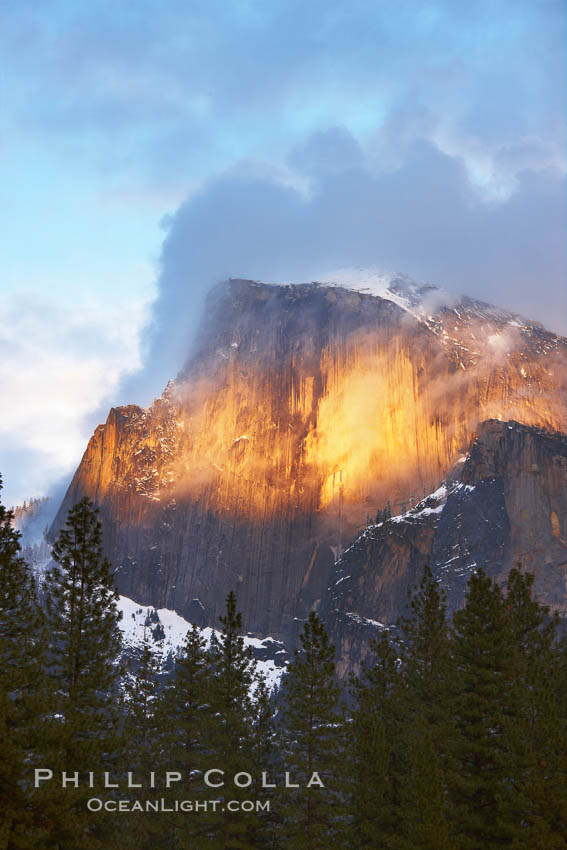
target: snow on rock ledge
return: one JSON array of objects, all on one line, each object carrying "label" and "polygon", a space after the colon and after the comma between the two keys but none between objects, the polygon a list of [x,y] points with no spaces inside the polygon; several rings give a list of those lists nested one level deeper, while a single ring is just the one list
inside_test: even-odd
[{"label": "snow on rock ledge", "polygon": [[[173,659],[184,642],[186,634],[192,624],[175,612],[166,608],[156,609],[150,606],[143,606],[127,597],[119,596],[118,609],[123,614],[119,625],[127,648],[136,650],[141,648],[145,637],[153,643],[153,651],[161,668],[165,668]],[[264,677],[270,690],[279,685],[287,663],[287,654],[283,644],[270,637],[260,639],[250,635],[243,636],[245,645],[251,649],[259,671]],[[209,627],[198,628],[208,648],[214,631],[218,639],[222,633]]]}]

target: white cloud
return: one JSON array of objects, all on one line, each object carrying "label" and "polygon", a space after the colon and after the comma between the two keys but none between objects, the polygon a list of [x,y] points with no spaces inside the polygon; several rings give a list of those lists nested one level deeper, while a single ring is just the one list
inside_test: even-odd
[{"label": "white cloud", "polygon": [[[113,402],[120,380],[141,366],[140,335],[148,317],[149,299],[144,297],[78,305],[52,302],[30,294],[25,296],[10,294],[0,302],[0,389],[2,400],[0,427],[2,465],[8,467],[5,472],[6,503],[14,502],[42,493],[56,478],[72,471],[80,459],[92,430],[92,415],[103,405]],[[15,456],[18,460],[17,483],[9,477]]]}]

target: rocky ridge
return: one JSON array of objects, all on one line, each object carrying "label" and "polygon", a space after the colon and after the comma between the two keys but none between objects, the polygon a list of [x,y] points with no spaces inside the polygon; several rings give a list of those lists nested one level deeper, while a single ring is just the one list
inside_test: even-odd
[{"label": "rocky ridge", "polygon": [[[170,609],[189,619],[194,599],[200,600],[204,625],[216,625],[227,590],[236,589],[246,628],[292,642],[298,625],[312,607],[332,612],[328,589],[335,561],[344,566],[345,548],[390,499],[395,514],[424,491],[438,494],[408,521],[390,523],[374,580],[385,587],[374,611],[354,604],[339,610],[364,630],[364,621],[389,622],[398,611],[402,593],[434,550],[439,563],[451,564],[450,537],[436,533],[443,516],[471,514],[469,536],[480,535],[483,509],[489,526],[504,504],[531,511],[535,500],[549,501],[548,488],[563,487],[550,455],[542,453],[541,482],[521,501],[511,459],[503,474],[475,480],[477,466],[468,459],[441,512],[439,487],[462,456],[484,427],[508,429],[500,423],[515,420],[536,434],[567,430],[567,341],[516,315],[465,298],[455,299],[427,285],[418,285],[400,276],[372,281],[379,293],[356,291],[341,281],[279,286],[230,279],[211,293],[194,353],[180,374],[148,410],[132,405],[111,410],[106,423],[95,430],[51,531],[54,535],[74,501],[87,494],[99,504],[104,524],[106,550],[116,567],[120,592],[144,605]],[[509,564],[507,541],[512,536],[515,553],[535,551],[537,532],[505,531],[504,522],[496,522],[495,536],[484,536],[495,563]],[[520,457],[519,445],[506,440],[499,454]],[[489,483],[490,477],[510,484],[510,492]],[[456,569],[451,571],[456,599],[460,592]],[[548,593],[561,595],[553,580]],[[565,515],[555,511],[560,528]]]},{"label": "rocky ridge", "polygon": [[418,584],[426,564],[446,591],[449,613],[462,604],[469,575],[480,567],[503,586],[510,569],[517,565],[535,574],[535,597],[563,616],[567,616],[567,436],[508,422],[489,421],[482,423],[466,458],[454,468],[445,484],[406,513],[367,527],[334,565],[321,609],[339,649],[340,672],[357,668],[368,651],[369,641],[405,613],[408,589]]}]

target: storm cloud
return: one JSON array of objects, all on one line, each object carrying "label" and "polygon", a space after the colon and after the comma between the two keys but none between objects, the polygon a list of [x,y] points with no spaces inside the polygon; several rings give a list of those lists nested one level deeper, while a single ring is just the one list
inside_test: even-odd
[{"label": "storm cloud", "polygon": [[463,159],[446,155],[428,140],[415,140],[408,146],[400,166],[379,172],[372,165],[373,150],[363,151],[346,129],[339,127],[312,136],[288,157],[289,171],[283,175],[247,162],[212,180],[188,200],[165,222],[167,231],[162,250],[158,300],[155,306],[148,361],[154,391],[181,368],[188,354],[204,295],[212,284],[229,276],[281,282],[314,280],[341,267],[361,267],[403,272],[458,293],[469,294],[541,321],[557,332],[567,333],[565,231],[565,177],[559,169],[523,169],[516,175],[514,189],[504,198],[494,199],[473,184]]}]

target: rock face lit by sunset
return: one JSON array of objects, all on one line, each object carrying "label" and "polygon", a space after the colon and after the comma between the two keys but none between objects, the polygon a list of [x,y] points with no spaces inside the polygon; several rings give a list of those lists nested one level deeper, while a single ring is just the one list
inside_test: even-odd
[{"label": "rock face lit by sunset", "polygon": [[210,622],[214,622],[219,588],[237,583],[248,619],[261,633],[281,635],[297,603],[297,594],[312,602],[323,592],[326,572],[351,540],[389,504],[395,514],[404,513],[458,472],[483,421],[512,422],[554,432],[567,430],[567,340],[517,315],[465,297],[456,298],[405,277],[360,272],[358,276],[339,274],[334,282],[276,285],[235,278],[217,286],[209,295],[196,350],[175,382],[147,409],[132,405],[111,410],[107,422],[95,430],[59,514],[59,523],[70,505],[86,494],[101,505],[121,589],[127,595],[186,613],[193,596],[204,602]]},{"label": "rock face lit by sunset", "polygon": [[[403,302],[402,280],[378,297],[340,285],[306,284],[277,287],[249,281],[232,280],[209,297],[210,324],[201,333],[202,350],[148,410],[121,407],[110,424],[97,429],[87,456],[100,459],[104,472],[89,485],[91,495],[103,500],[110,489],[123,484],[153,501],[183,492],[205,499],[212,508],[237,509],[251,516],[271,515],[287,504],[288,508],[331,509],[340,498],[364,519],[365,504],[377,505],[393,491],[401,495],[435,488],[457,458],[465,452],[478,423],[486,419],[513,420],[558,431],[567,428],[567,399],[562,391],[567,371],[567,341],[520,317],[468,299],[421,317],[419,300]],[[137,436],[131,461],[145,473],[132,479],[121,446],[123,420]],[[109,437],[119,454],[120,466],[106,464]]]},{"label": "rock face lit by sunset", "polygon": [[[0,345],[4,415],[0,424],[0,462],[9,504],[65,487],[94,428],[113,404],[149,404],[178,373],[191,350],[209,288],[231,276],[274,282],[326,281],[336,268],[396,270],[459,295],[466,294],[539,321],[554,332],[565,334],[565,128],[563,10],[561,4],[524,2],[464,5],[445,0],[426,7],[416,0],[400,5],[275,2],[214,4],[199,11],[173,0],[151,16],[144,5],[110,8],[101,0],[84,4],[56,1],[50,4],[8,3],[0,36],[4,60],[3,189],[10,202],[2,205],[3,261]],[[384,397],[407,408],[367,344],[357,340],[355,354],[328,344],[325,391],[313,386],[318,443],[302,434],[303,462],[328,481],[333,465],[347,466],[331,445],[350,424],[336,417],[337,401],[350,374],[350,417],[366,394],[365,375],[382,373]],[[422,477],[430,477],[437,458],[452,453],[446,439],[412,424],[404,452],[428,456]],[[379,349],[404,377],[418,367],[401,342],[399,351]],[[379,414],[372,452],[378,459],[392,428]],[[304,421],[311,391],[306,371],[305,385],[292,388]],[[493,354],[506,353],[514,333],[491,332]],[[348,450],[353,488],[355,466],[366,467],[366,449]],[[334,281],[363,290],[367,285],[356,271]],[[428,393],[420,379],[418,420],[427,419]],[[282,446],[277,466],[283,469],[296,449]],[[434,315],[440,306],[421,295],[422,308]],[[206,460],[218,454],[212,433]],[[389,275],[370,275],[379,290]],[[390,290],[390,300],[399,306],[400,294]],[[475,339],[463,344],[474,353]]]}]

